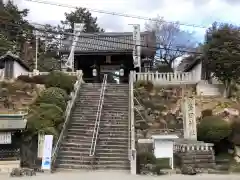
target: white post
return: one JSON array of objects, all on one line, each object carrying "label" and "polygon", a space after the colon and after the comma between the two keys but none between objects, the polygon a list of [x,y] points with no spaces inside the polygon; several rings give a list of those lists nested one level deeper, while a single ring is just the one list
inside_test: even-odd
[{"label": "white post", "polygon": [[36,38],[36,41],[35,46],[36,44],[35,51],[35,68],[37,71],[38,65],[38,50],[39,42],[38,44],[39,37],[39,33],[36,29],[36,36],[35,34]]},{"label": "white post", "polygon": [[76,23],[74,25],[74,29],[72,45],[68,59],[66,63],[66,67],[71,68],[72,70],[73,73],[74,71],[74,58],[75,48],[77,44],[80,34],[80,33],[82,30],[84,26],[84,24]]}]

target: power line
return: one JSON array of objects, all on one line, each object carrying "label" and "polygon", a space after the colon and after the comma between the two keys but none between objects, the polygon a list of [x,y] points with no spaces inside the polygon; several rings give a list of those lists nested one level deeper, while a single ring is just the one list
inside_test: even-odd
[{"label": "power line", "polygon": [[[86,47],[86,49],[90,49],[94,51],[96,52],[94,53],[99,53],[96,51],[100,50],[98,48],[90,47]],[[232,62],[226,61],[225,63],[229,63],[236,65],[240,65],[240,63],[235,61],[236,62],[230,61]],[[100,46],[98,45],[99,44],[89,43],[81,42],[79,44],[85,45],[87,44]],[[51,39],[60,40],[61,40],[61,38],[54,37]],[[199,55],[203,55],[203,53],[194,53],[192,54]],[[109,48],[109,46],[103,45],[99,45],[103,47],[105,47]],[[38,36],[43,38],[46,36],[42,35],[40,35]],[[55,42],[55,44],[60,45],[60,43],[59,42]],[[155,56],[155,58],[161,58],[161,56]],[[84,46],[80,46],[78,45],[75,47],[79,47],[81,48]],[[123,50],[122,54],[123,53],[124,54],[124,50],[126,49],[120,49]],[[89,51],[85,51],[87,52],[83,52],[85,53],[89,53]],[[225,61],[221,61],[221,63],[224,63],[224,62]],[[7,50],[5,49],[4,48],[3,46],[3,49],[4,50]],[[13,31],[15,30],[11,30],[9,31]],[[101,55],[101,50],[100,53]],[[161,62],[161,59],[160,60]]]},{"label": "power line", "polygon": [[[185,53],[196,54],[202,54],[194,51],[185,50],[181,49],[181,51],[180,48],[187,48],[185,47],[178,47],[179,49],[175,49],[168,47],[170,48],[164,48],[156,46],[140,45],[141,47],[146,48],[151,48],[157,50],[172,51]],[[115,43],[120,44],[132,46],[136,46],[135,45],[134,43],[130,43],[124,42],[113,40],[108,39],[104,39],[99,36],[92,36],[94,37],[84,36],[80,35],[79,37],[91,40],[97,40],[105,42]],[[55,31],[45,30],[37,28],[34,29],[37,30],[37,31],[46,33],[46,32],[55,34],[56,35],[67,35],[73,38],[77,36],[72,33],[60,32]],[[7,23],[6,25],[9,25],[17,27],[24,28],[19,25]],[[78,40],[77,43],[88,43],[86,42],[82,42]],[[94,45],[103,46],[100,44],[96,44]],[[69,40],[69,42],[75,42],[70,40]],[[119,47],[114,47],[117,48]]]},{"label": "power line", "polygon": [[[127,14],[123,13],[114,12],[103,10],[95,9],[91,8],[81,7],[90,10],[88,11],[96,12],[98,13],[111,15],[116,16],[126,17],[130,18],[146,20],[150,21],[159,22],[163,22],[171,24],[176,24],[178,25],[192,27],[206,29],[210,27],[200,25],[190,24],[178,22],[172,22],[163,20],[159,20],[152,18],[140,16]],[[70,8],[77,8],[77,6],[74,6],[67,4],[54,3],[52,2],[40,0],[24,0],[27,1],[42,4],[56,6]]]}]

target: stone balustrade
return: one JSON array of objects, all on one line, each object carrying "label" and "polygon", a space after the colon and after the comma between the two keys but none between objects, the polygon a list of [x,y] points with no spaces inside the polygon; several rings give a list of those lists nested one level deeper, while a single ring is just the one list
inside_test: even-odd
[{"label": "stone balustrade", "polygon": [[175,143],[174,146],[174,152],[182,152],[197,151],[212,151],[213,149],[213,147],[214,145],[210,143],[198,142],[194,143],[185,143],[187,144],[181,143]]},{"label": "stone balustrade", "polygon": [[[27,75],[31,77],[33,76],[42,75],[46,75],[50,73],[48,72],[41,72],[37,70],[33,70],[33,72],[27,72],[20,74],[23,75]],[[77,76],[81,75],[82,71],[80,70],[75,71],[77,72],[63,72],[71,76]]]},{"label": "stone balustrade", "polygon": [[155,85],[167,85],[172,84],[170,85],[187,84],[195,84],[199,82],[200,80],[201,79],[196,79],[197,75],[196,77],[195,72],[184,72],[166,73],[161,73],[157,72],[153,73],[149,72],[144,72],[138,73],[134,72],[133,74],[135,83],[137,81],[143,80],[146,81],[150,81]]}]

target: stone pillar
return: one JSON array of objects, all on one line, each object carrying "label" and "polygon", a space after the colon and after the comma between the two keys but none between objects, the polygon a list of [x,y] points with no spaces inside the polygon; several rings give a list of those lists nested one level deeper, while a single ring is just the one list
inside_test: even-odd
[{"label": "stone pillar", "polygon": [[195,98],[193,97],[185,97],[183,101],[183,109],[182,107],[183,114],[184,136],[185,139],[197,140],[197,128],[195,107]]}]

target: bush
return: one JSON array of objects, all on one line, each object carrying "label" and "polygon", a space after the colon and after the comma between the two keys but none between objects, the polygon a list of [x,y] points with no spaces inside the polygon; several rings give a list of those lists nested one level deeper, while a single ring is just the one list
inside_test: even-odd
[{"label": "bush", "polygon": [[31,131],[33,136],[33,134],[37,134],[40,131],[42,131],[48,134],[51,134],[57,136],[60,131],[60,129],[57,129],[58,125],[62,123],[64,119],[63,118],[63,113],[62,109],[57,106],[53,104],[49,104],[41,103],[42,104],[32,106],[29,111],[27,119],[28,119],[27,124],[27,128],[30,133]]},{"label": "bush", "polygon": [[51,72],[47,75],[45,84],[46,88],[53,87],[57,87],[65,90],[68,94],[72,91],[73,91],[75,80],[76,82],[76,77],[70,76],[65,73],[58,71],[53,71]]},{"label": "bush", "polygon": [[139,163],[140,164],[155,164],[157,159],[156,158],[153,153],[147,152],[140,152],[142,153],[138,153],[137,156],[137,160]]},{"label": "bush", "polygon": [[231,131],[231,126],[228,122],[224,121],[221,117],[215,116],[206,116],[208,117],[204,117],[198,126],[198,140],[209,142],[216,143],[222,140],[230,135],[232,130]]},{"label": "bush", "polygon": [[156,162],[156,158],[153,153],[147,152],[141,152],[137,154],[137,173],[140,173],[141,171],[142,165],[153,164],[157,163]]},{"label": "bush", "polygon": [[232,143],[234,143],[236,145],[240,145],[240,119],[238,118],[234,118],[232,124],[231,123],[232,132],[231,139]]},{"label": "bush", "polygon": [[213,114],[213,113],[212,109],[206,109],[201,112],[202,118],[209,116],[212,116]]},{"label": "bush", "polygon": [[138,81],[135,83],[135,88],[137,89],[143,87],[149,92],[153,90],[154,86],[152,82],[151,81],[147,81],[142,80]]},{"label": "bush", "polygon": [[57,87],[51,87],[47,89],[49,91],[47,92],[52,92],[54,94],[58,94],[62,95],[66,103],[69,99],[69,97],[65,90]]},{"label": "bush", "polygon": [[36,100],[36,104],[46,103],[47,104],[54,104],[59,107],[63,110],[65,110],[66,106],[66,100],[64,98],[57,90],[55,92],[55,89],[51,88],[52,89],[48,89],[44,90]]}]

